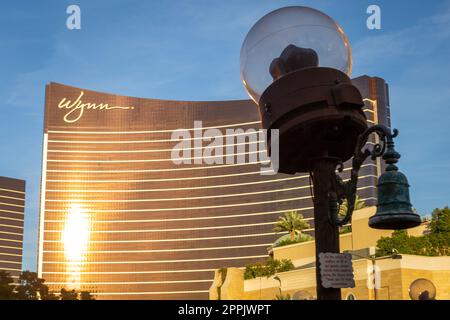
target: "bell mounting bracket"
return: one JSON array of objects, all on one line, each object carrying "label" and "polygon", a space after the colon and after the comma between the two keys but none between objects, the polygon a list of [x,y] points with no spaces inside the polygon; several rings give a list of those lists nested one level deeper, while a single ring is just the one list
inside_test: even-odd
[{"label": "bell mounting bracket", "polygon": [[[365,130],[359,137],[356,144],[352,161],[352,167],[349,181],[344,182],[340,176],[336,173],[336,187],[334,191],[330,191],[329,196],[329,222],[335,226],[341,227],[351,222],[351,220],[355,205],[357,190],[357,186],[359,171],[362,165],[369,156],[373,160],[379,157],[383,158],[388,166],[386,170],[397,170],[395,165],[400,157],[399,153],[395,151],[393,139],[399,134],[397,128],[392,131],[387,127],[383,125],[374,125]],[[342,217],[339,216],[340,207],[345,199],[347,200],[347,209],[345,215]],[[370,144],[365,147],[371,134],[375,134],[378,138],[371,148]],[[337,171],[342,173],[344,165],[341,161],[337,166]]]}]

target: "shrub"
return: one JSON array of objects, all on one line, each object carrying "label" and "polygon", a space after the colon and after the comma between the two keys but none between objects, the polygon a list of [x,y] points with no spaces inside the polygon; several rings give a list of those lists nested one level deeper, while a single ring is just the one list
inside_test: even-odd
[{"label": "shrub", "polygon": [[246,265],[244,276],[246,280],[255,278],[260,277],[269,277],[275,274],[280,272],[284,272],[292,270],[295,268],[291,260],[287,259],[278,260],[270,258],[264,263],[258,263],[250,264]]},{"label": "shrub", "polygon": [[272,247],[279,247],[293,244],[300,243],[313,240],[314,238],[311,236],[307,234],[302,234],[304,233],[297,235],[294,240],[291,240],[289,236],[290,235],[285,235],[277,240],[273,245]]},{"label": "shrub", "polygon": [[350,233],[352,232],[352,228],[351,225],[345,225],[347,226],[340,227],[339,230],[339,234],[343,234]]},{"label": "shrub", "polygon": [[289,294],[285,294],[282,293],[278,294],[277,294],[275,299],[273,300],[291,300],[291,296]]},{"label": "shrub", "polygon": [[290,259],[282,259],[280,262],[280,263],[277,270],[276,269],[276,273],[282,272],[286,272],[295,269],[295,267],[293,263]]}]

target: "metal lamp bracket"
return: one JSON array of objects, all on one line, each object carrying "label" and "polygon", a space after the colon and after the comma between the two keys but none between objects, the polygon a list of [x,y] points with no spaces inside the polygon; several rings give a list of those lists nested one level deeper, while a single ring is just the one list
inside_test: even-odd
[{"label": "metal lamp bracket", "polygon": [[[356,145],[352,162],[350,181],[344,182],[340,176],[336,173],[335,190],[329,192],[329,220],[331,224],[340,227],[351,222],[352,215],[354,210],[357,192],[357,186],[359,171],[365,160],[369,157],[373,160],[382,156],[385,161],[390,165],[394,165],[400,157],[400,154],[395,151],[393,140],[398,134],[398,130],[394,129],[391,133],[391,129],[383,125],[375,125],[370,127],[360,135]],[[378,135],[380,142],[373,145],[373,147],[365,147],[370,136],[373,133]],[[345,198],[347,201],[347,210],[345,216],[342,218],[339,217],[339,209]],[[343,172],[343,162],[337,164],[337,172]]]}]

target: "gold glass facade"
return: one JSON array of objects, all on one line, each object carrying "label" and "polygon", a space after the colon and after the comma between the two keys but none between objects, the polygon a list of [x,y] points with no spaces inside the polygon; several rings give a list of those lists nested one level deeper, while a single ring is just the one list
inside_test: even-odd
[{"label": "gold glass facade", "polygon": [[[260,128],[259,114],[254,104],[250,100],[206,102],[174,101],[136,98],[107,94],[51,83],[46,88],[46,106],[43,153],[42,192],[40,219],[38,271],[53,291],[64,287],[90,291],[99,299],[207,299],[216,268],[238,266],[267,259],[267,249],[279,235],[273,232],[274,221],[287,210],[299,210],[311,224],[313,233],[312,208],[308,174],[288,175],[260,175],[261,163],[251,160],[251,145],[259,143],[257,132]],[[207,164],[194,161],[209,142],[200,142],[194,129],[194,121],[202,121],[203,129],[216,128],[225,134],[223,145],[237,155],[247,154],[248,160],[245,164]],[[189,158],[193,164],[173,164],[171,153],[178,142],[170,138],[175,129],[188,129],[192,134]],[[375,200],[374,187],[379,170],[377,163],[369,162],[361,169],[360,196],[372,205]],[[368,102],[366,108],[369,121],[374,123],[374,103]],[[255,129],[253,135],[236,131],[232,134],[226,134],[225,129]],[[365,86],[374,79],[367,78]]]},{"label": "gold glass facade", "polygon": [[11,178],[0,177],[0,269],[9,273],[13,278],[17,279],[22,269],[23,232],[24,228],[25,187],[25,181]]}]

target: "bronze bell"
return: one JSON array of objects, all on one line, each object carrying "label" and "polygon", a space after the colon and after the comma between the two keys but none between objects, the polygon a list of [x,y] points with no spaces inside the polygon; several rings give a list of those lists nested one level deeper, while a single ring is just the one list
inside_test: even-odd
[{"label": "bronze bell", "polygon": [[421,219],[419,215],[413,212],[409,194],[409,185],[406,176],[402,173],[398,171],[396,164],[401,155],[394,150],[394,144],[392,139],[388,139],[387,144],[387,150],[383,157],[387,165],[386,170],[379,178],[377,187],[378,193],[378,201],[376,214],[369,219],[369,227],[377,229],[389,229],[394,230],[405,229],[415,227],[421,224]]}]

